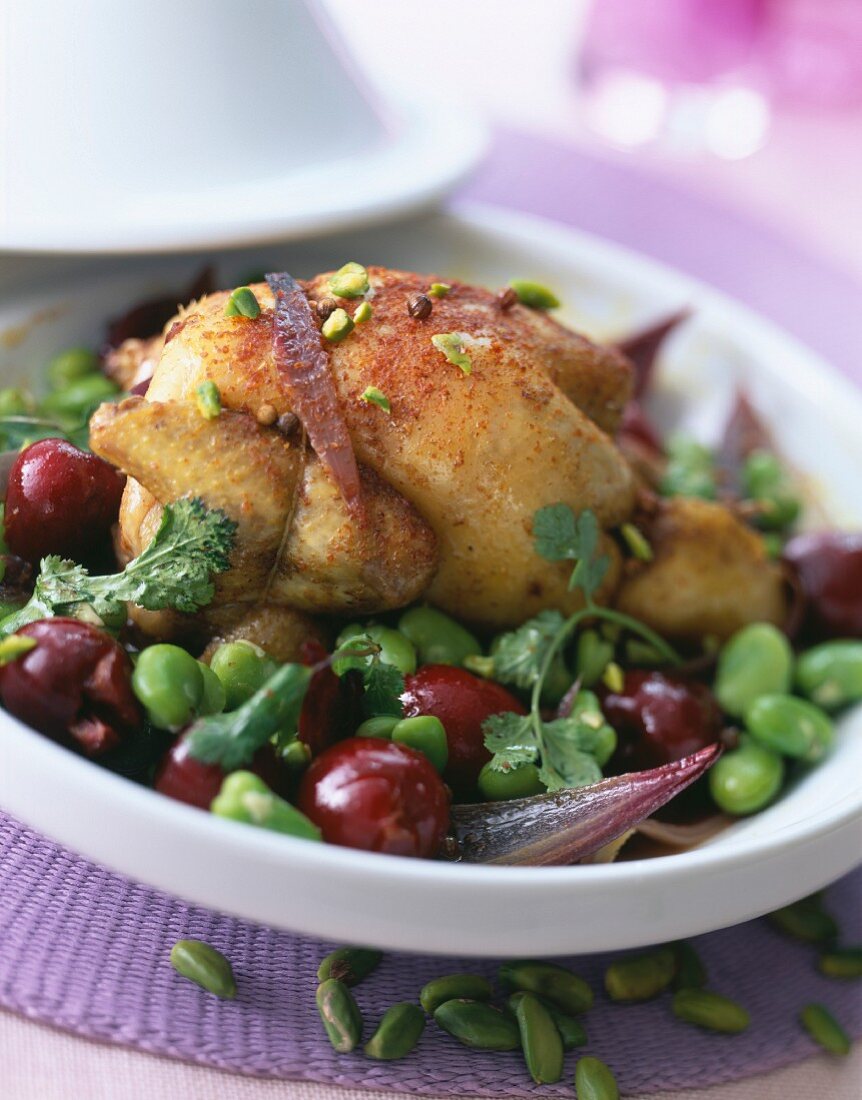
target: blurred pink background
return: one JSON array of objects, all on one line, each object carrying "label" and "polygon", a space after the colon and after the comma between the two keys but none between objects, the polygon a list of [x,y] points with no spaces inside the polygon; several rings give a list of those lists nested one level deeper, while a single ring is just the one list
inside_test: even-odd
[{"label": "blurred pink background", "polygon": [[[755,216],[862,280],[862,4],[859,0],[633,0],[597,0],[596,8],[586,0],[541,0],[528,4],[507,0],[437,0],[430,5],[384,0],[360,7],[348,0],[322,0],[369,75],[383,82],[449,93],[482,111],[494,124],[565,140],[614,160],[630,161]],[[650,122],[648,109],[640,132],[621,134],[616,142],[596,137],[603,103],[597,104],[594,80],[612,67],[650,69],[659,83],[719,77],[738,94],[714,124],[723,156],[641,139]]]}]

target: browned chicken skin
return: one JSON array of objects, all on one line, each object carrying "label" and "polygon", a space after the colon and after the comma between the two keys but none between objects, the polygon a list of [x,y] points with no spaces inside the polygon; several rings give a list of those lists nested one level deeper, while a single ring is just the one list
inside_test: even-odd
[{"label": "browned chicken skin", "polygon": [[[91,423],[92,449],[130,474],[121,512],[121,541],[126,554],[136,555],[153,535],[161,505],[191,493],[224,510],[240,524],[231,570],[220,578],[214,603],[207,613],[212,630],[223,635],[278,607],[293,636],[309,614],[345,616],[393,609],[423,598],[472,625],[492,629],[511,628],[543,608],[576,609],[581,597],[568,591],[568,564],[547,562],[535,553],[530,525],[537,507],[560,502],[596,513],[612,565],[599,598],[612,599],[621,583],[621,554],[609,532],[633,515],[636,479],[611,437],[631,392],[631,369],[619,352],[597,347],[540,312],[516,304],[506,310],[489,291],[457,283],[423,321],[409,314],[408,301],[428,288],[432,277],[370,267],[372,317],[339,343],[326,345],[335,387],[361,471],[364,522],[350,515],[325,467],[309,448],[301,427],[288,437],[271,420],[290,413],[290,399],[272,353],[273,298],[265,283],[252,287],[262,308],[258,319],[224,316],[227,293],[209,295],[167,326],[167,338],[146,398],[103,407]],[[724,633],[756,606],[761,618],[781,618],[780,580],[757,546],[758,540],[721,507],[719,513],[689,514],[679,546],[658,554],[654,566],[623,582],[620,601],[671,636],[689,637],[699,596],[690,584],[688,604],[668,598],[676,571],[704,548],[689,532],[703,522],[710,533],[710,614],[700,633]],[[433,334],[463,333],[473,371],[467,376],[430,342]],[[206,379],[218,385],[223,413],[206,421],[195,405],[195,390]],[[326,274],[303,285],[312,305],[331,297]],[[391,415],[361,399],[368,386],[380,389],[391,402]],[[761,597],[741,603],[734,588],[741,571]],[[733,566],[721,593],[724,561]]]}]

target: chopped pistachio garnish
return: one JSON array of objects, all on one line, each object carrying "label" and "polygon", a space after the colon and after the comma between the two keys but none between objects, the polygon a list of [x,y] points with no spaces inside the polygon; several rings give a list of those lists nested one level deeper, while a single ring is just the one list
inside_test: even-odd
[{"label": "chopped pistachio garnish", "polygon": [[240,316],[250,319],[255,319],[261,314],[260,306],[254,293],[248,286],[242,286],[233,290],[225,307],[224,314],[228,317]]},{"label": "chopped pistachio garnish", "polygon": [[354,329],[354,321],[343,308],[336,308],[324,322],[321,329],[324,338],[331,342],[340,342]]},{"label": "chopped pistachio garnish", "polygon": [[352,299],[362,297],[369,289],[367,270],[360,264],[353,262],[348,262],[329,278],[329,288],[334,295],[341,298]]},{"label": "chopped pistachio garnish", "polygon": [[464,349],[464,334],[457,332],[436,334],[431,337],[431,342],[446,358],[449,362],[458,367],[467,375],[472,373],[472,361]]},{"label": "chopped pistachio garnish", "polygon": [[631,523],[623,523],[620,529],[622,536],[633,556],[640,561],[649,562],[653,560],[653,551],[651,545],[638,527]]},{"label": "chopped pistachio garnish", "polygon": [[530,308],[541,310],[557,309],[561,304],[559,300],[551,290],[541,284],[528,280],[514,279],[508,284],[515,293],[520,303]]},{"label": "chopped pistachio garnish", "polygon": [[201,414],[205,419],[210,420],[217,418],[221,412],[221,402],[219,389],[213,381],[207,380],[198,385],[195,392],[197,406]]},{"label": "chopped pistachio garnish", "polygon": [[0,667],[4,666],[19,658],[37,646],[37,639],[15,633],[7,636],[0,641]]},{"label": "chopped pistachio garnish", "polygon": [[450,284],[438,282],[433,282],[428,289],[428,294],[433,297],[438,298],[444,298],[450,291],[452,289]]},{"label": "chopped pistachio garnish", "polygon": [[368,386],[361,396],[361,399],[366,402],[377,406],[383,410],[387,414],[391,413],[391,405],[387,396],[378,387]]},{"label": "chopped pistachio garnish", "polygon": [[623,691],[624,685],[624,676],[621,666],[616,662],[611,660],[606,667],[602,675],[602,681],[609,690],[615,693],[619,693]]},{"label": "chopped pistachio garnish", "polygon": [[369,302],[363,301],[354,312],[353,317],[354,323],[359,324],[368,321],[372,316],[372,308]]}]

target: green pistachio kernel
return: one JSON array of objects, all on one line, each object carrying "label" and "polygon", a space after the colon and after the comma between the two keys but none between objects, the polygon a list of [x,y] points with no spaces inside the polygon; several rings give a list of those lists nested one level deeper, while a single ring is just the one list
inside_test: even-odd
[{"label": "green pistachio kernel", "polygon": [[207,380],[198,385],[195,392],[198,410],[205,419],[210,420],[217,419],[221,412],[221,403],[220,392],[217,385],[212,380]]},{"label": "green pistachio kernel", "polygon": [[369,302],[363,301],[354,312],[353,317],[354,324],[360,324],[366,322],[371,319],[373,312],[372,308]]},{"label": "green pistachio kernel", "polygon": [[652,548],[649,542],[637,526],[631,523],[625,523],[621,525],[620,531],[633,557],[640,561],[647,562],[652,561],[654,556]]},{"label": "green pistachio kernel", "polygon": [[270,790],[263,780],[252,772],[240,770],[231,773],[223,781],[219,793],[210,805],[211,812],[219,816],[303,839],[321,841],[321,831],[300,811]]},{"label": "green pistachio kernel", "polygon": [[439,282],[433,282],[430,286],[427,293],[431,296],[437,298],[444,298],[450,291],[452,289],[450,284]]},{"label": "green pistachio kernel", "polygon": [[387,414],[391,414],[391,406],[388,398],[378,387],[368,386],[361,396],[361,400],[367,403],[375,405],[381,409]]},{"label": "green pistachio kernel", "polygon": [[509,281],[509,286],[514,290],[520,303],[532,309],[543,310],[557,309],[562,303],[552,291],[543,285],[530,280],[514,279]]},{"label": "green pistachio kernel", "polygon": [[335,343],[339,342],[346,338],[355,326],[353,320],[343,308],[336,308],[324,322],[321,329],[322,334],[327,341]]},{"label": "green pistachio kernel", "polygon": [[430,339],[435,348],[441,352],[449,362],[458,367],[467,375],[472,374],[472,361],[464,349],[465,334],[457,332],[434,334]]},{"label": "green pistachio kernel", "polygon": [[337,297],[348,299],[353,299],[361,297],[369,290],[368,276],[365,267],[355,262],[348,262],[330,277],[328,281],[330,291]]},{"label": "green pistachio kernel", "polygon": [[228,317],[240,316],[249,319],[254,319],[260,316],[260,306],[254,292],[247,286],[241,286],[232,291],[224,310],[224,315]]},{"label": "green pistachio kernel", "polygon": [[16,634],[12,634],[7,636],[0,641],[0,668],[19,658],[37,646],[37,639],[30,637]]},{"label": "green pistachio kernel", "polygon": [[611,692],[618,693],[622,692],[625,684],[623,671],[620,665],[616,661],[612,661],[607,664],[601,678],[603,683]]}]

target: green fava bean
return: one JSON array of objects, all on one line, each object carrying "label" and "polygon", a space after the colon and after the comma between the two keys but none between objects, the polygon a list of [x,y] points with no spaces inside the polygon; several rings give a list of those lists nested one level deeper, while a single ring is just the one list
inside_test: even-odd
[{"label": "green fava bean", "polygon": [[58,353],[50,362],[48,366],[48,378],[51,388],[57,390],[65,388],[71,384],[93,375],[99,368],[99,358],[96,353],[89,349],[80,347],[66,349]]},{"label": "green fava bean", "polygon": [[391,740],[393,731],[402,719],[392,716],[384,715],[367,719],[361,723],[355,731],[355,735],[359,737],[373,737]]},{"label": "green fava bean", "polygon": [[510,994],[505,1003],[506,1009],[514,1018],[520,999],[527,995],[537,997],[554,1021],[563,1043],[563,1048],[567,1051],[586,1044],[587,1040],[586,1032],[581,1022],[573,1017],[562,1012],[548,1000],[537,994],[529,994],[522,991]]},{"label": "green fava bean", "polygon": [[754,623],[743,628],[731,637],[719,654],[714,690],[716,696],[724,711],[735,717],[741,717],[759,696],[776,693],[785,693],[790,689],[793,666],[793,655],[789,642],[783,633],[769,623]]},{"label": "green fava bean", "polygon": [[577,1100],[619,1100],[619,1090],[614,1075],[608,1066],[597,1058],[590,1056],[584,1056],[577,1062],[575,1074],[575,1084]]},{"label": "green fava bean", "polygon": [[233,999],[236,994],[236,984],[231,965],[228,959],[218,951],[205,942],[193,939],[183,939],[174,944],[170,954],[170,960],[173,967],[179,974],[222,999]]},{"label": "green fava bean", "polygon": [[851,1042],[847,1034],[835,1018],[822,1004],[808,1004],[800,1013],[800,1021],[802,1025],[816,1043],[829,1052],[838,1055],[847,1055],[851,1048]]},{"label": "green fava bean", "polygon": [[615,961],[606,969],[604,981],[606,991],[612,1000],[620,1002],[634,1002],[646,1000],[657,996],[671,984],[677,969],[676,959],[673,951],[669,947],[661,950],[647,954]]},{"label": "green fava bean", "polygon": [[855,979],[862,978],[862,947],[847,947],[845,948],[837,948],[821,955],[818,962],[818,967],[821,973],[830,978],[843,979]]},{"label": "green fava bean", "polygon": [[349,989],[344,983],[333,978],[324,980],[318,987],[316,997],[318,1011],[331,1044],[338,1053],[348,1053],[355,1049],[361,1039],[362,1029],[362,1017],[358,1006]]},{"label": "green fava bean", "polygon": [[701,989],[688,988],[679,990],[674,994],[672,1005],[674,1014],[681,1020],[703,1028],[728,1034],[735,1034],[746,1030],[750,1022],[750,1016],[746,1009],[726,997]]},{"label": "green fava bean", "polygon": [[482,648],[475,636],[448,616],[432,607],[416,607],[405,612],[399,620],[398,629],[414,645],[420,664],[441,664],[462,666],[466,657],[481,654]]},{"label": "green fava bean", "polygon": [[248,641],[240,640],[222,644],[215,651],[210,662],[211,669],[222,683],[226,697],[225,710],[231,711],[236,709],[251,698],[263,685],[276,670],[278,666],[261,648]]},{"label": "green fava bean", "polygon": [[597,683],[601,678],[608,664],[614,658],[614,646],[612,642],[604,638],[594,629],[583,630],[578,636],[576,650],[575,665],[579,678],[583,687],[588,688]]},{"label": "green fava bean", "polygon": [[502,964],[499,970],[500,983],[506,990],[532,992],[540,995],[566,1014],[575,1015],[587,1011],[593,1004],[593,992],[585,981],[567,969],[550,963],[519,960]]},{"label": "green fava bean", "polygon": [[422,753],[428,758],[436,770],[441,773],[445,770],[448,760],[448,745],[445,728],[438,718],[428,715],[401,719],[390,733],[393,741],[405,745]]},{"label": "green fava bean", "polygon": [[518,1028],[514,1021],[506,1016],[498,1009],[484,1002],[461,999],[453,999],[443,1003],[434,1012],[434,1020],[440,1027],[464,1045],[472,1048],[493,1051],[510,1051],[520,1048],[520,1036]]},{"label": "green fava bean", "polygon": [[88,377],[73,382],[64,388],[53,392],[43,399],[40,405],[41,411],[47,415],[74,420],[80,419],[90,408],[119,393],[119,388],[112,380],[101,374],[94,374]]},{"label": "green fava bean", "polygon": [[813,704],[790,695],[773,694],[760,696],[746,709],[745,720],[746,728],[753,738],[768,749],[803,761],[810,764],[819,761],[828,751],[834,742],[834,726],[828,715]]},{"label": "green fava bean", "polygon": [[537,794],[543,793],[546,789],[540,778],[538,769],[534,764],[528,763],[502,771],[493,767],[489,761],[482,768],[478,777],[478,788],[486,801],[500,801],[528,797]]},{"label": "green fava bean", "polygon": [[401,1002],[390,1007],[386,1012],[371,1039],[365,1044],[364,1051],[366,1055],[377,1060],[396,1060],[404,1057],[412,1051],[418,1042],[425,1028],[425,1015],[418,1006],[409,1002]]},{"label": "green fava bean", "polygon": [[562,1038],[553,1018],[535,994],[523,993],[517,999],[515,1005],[515,1015],[520,1034],[522,1048],[528,1071],[536,1084],[556,1083],[562,1077],[564,1050]]},{"label": "green fava bean", "polygon": [[673,981],[673,988],[677,990],[685,988],[701,988],[707,983],[707,975],[705,967],[700,957],[691,945],[683,940],[672,945],[676,960],[676,971]]},{"label": "green fava bean", "polygon": [[197,712],[202,716],[220,713],[225,709],[226,695],[222,683],[209,666],[202,661],[198,661],[199,666],[203,680],[203,694]]},{"label": "green fava bean", "polygon": [[433,1016],[439,1006],[447,1001],[454,1000],[489,1001],[493,991],[490,982],[482,976],[468,973],[449,974],[429,981],[420,992],[420,1003],[426,1012]]},{"label": "green fava bean", "polygon": [[710,793],[718,808],[727,813],[738,816],[754,813],[764,808],[775,798],[781,787],[784,771],[783,761],[779,755],[756,743],[746,742],[736,749],[725,753],[713,766],[707,775]]},{"label": "green fava bean", "polygon": [[839,930],[835,919],[822,908],[818,898],[805,898],[768,914],[767,920],[776,930],[789,937],[806,943],[827,944],[834,942],[838,936]]},{"label": "green fava bean", "polygon": [[218,816],[260,827],[299,838],[318,841],[322,839],[320,831],[304,814],[269,789],[262,779],[253,773],[240,770],[230,774],[224,779],[219,793],[210,805],[211,812]]},{"label": "green fava bean", "polygon": [[815,704],[829,710],[839,708],[862,700],[862,641],[848,640],[828,641],[799,655],[796,667],[796,683],[803,694]]},{"label": "green fava bean", "polygon": [[359,624],[351,624],[342,631],[337,639],[336,648],[340,648],[356,637],[367,636],[380,647],[379,659],[384,663],[395,666],[403,675],[411,675],[416,669],[416,651],[413,644],[402,632],[378,623],[373,623],[364,627]]},{"label": "green fava bean", "polygon": [[23,390],[13,387],[0,388],[0,417],[25,416],[31,415],[34,405],[33,399],[28,396]]},{"label": "green fava bean", "polygon": [[178,646],[167,644],[159,644],[148,647],[140,653],[132,675],[133,692],[146,710],[151,723],[158,728],[174,731],[179,730],[192,719],[203,697],[204,691],[204,678],[198,662],[187,652]]},{"label": "green fava bean", "polygon": [[382,951],[359,947],[342,947],[333,951],[322,960],[317,972],[318,981],[324,981],[330,978],[336,979],[349,986],[355,986],[372,972],[379,964],[382,958]]}]

